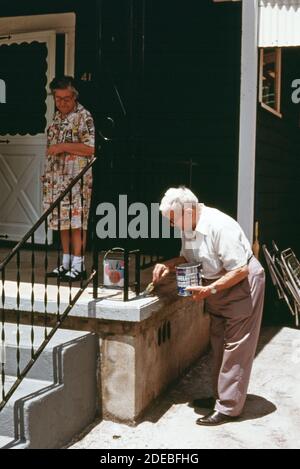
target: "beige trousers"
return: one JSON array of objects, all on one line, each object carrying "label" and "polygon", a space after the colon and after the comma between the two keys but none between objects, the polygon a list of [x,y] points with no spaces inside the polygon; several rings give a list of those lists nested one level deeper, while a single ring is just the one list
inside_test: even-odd
[{"label": "beige trousers", "polygon": [[264,299],[265,277],[264,270],[256,258],[252,257],[249,263],[249,274],[247,278],[233,287],[210,296],[205,300],[205,310],[211,314],[211,343],[213,355],[213,386],[216,399],[215,410],[231,416],[238,416],[242,411],[245,403],[252,365],[255,354],[260,330]]}]

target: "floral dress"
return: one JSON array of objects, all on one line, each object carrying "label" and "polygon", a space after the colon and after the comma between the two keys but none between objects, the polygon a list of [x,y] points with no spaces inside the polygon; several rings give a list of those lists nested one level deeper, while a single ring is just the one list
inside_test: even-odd
[{"label": "floral dress", "polygon": [[[55,230],[76,229],[80,228],[87,229],[88,218],[91,198],[92,184],[92,169],[90,168],[85,174],[83,178],[83,185],[80,181],[73,186],[71,197],[69,194],[60,202],[60,210],[56,207],[49,217],[49,228]],[[64,143],[83,143],[94,148],[95,142],[95,129],[93,119],[90,113],[81,104],[77,103],[76,108],[67,115],[63,117],[58,110],[54,115],[53,121],[47,131],[47,146]],[[81,156],[66,153],[58,155],[46,155],[45,171],[43,178],[43,202],[44,210],[47,210],[50,206],[67,187],[74,177],[76,177],[88,162],[90,157]]]}]

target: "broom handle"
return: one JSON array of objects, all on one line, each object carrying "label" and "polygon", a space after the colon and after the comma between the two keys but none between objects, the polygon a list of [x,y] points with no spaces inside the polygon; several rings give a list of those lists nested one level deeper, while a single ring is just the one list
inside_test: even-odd
[{"label": "broom handle", "polygon": [[257,220],[255,223],[255,238],[253,246],[253,252],[256,258],[258,259],[259,257],[260,246],[258,237],[259,233],[259,225]]}]

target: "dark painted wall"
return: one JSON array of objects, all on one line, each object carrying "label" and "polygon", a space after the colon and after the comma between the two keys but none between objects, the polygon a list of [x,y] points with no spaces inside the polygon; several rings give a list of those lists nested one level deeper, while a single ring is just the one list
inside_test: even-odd
[{"label": "dark painted wall", "polygon": [[[173,163],[176,176],[167,180],[169,184],[181,181],[188,184],[190,179],[192,188],[206,204],[218,207],[235,216],[236,210],[238,130],[240,78],[240,5],[216,5],[209,1],[198,1],[190,0],[186,2],[170,1],[159,2],[152,0],[147,2],[145,57],[145,80],[141,114],[143,126],[141,133],[144,146],[144,157],[150,161],[168,160],[168,168],[171,174]],[[194,164],[191,176],[188,163],[191,159]],[[185,161],[185,166],[176,162]]]},{"label": "dark painted wall", "polygon": [[[163,0],[92,0],[87,3],[80,0],[47,0],[41,1],[1,0],[0,16],[25,15],[74,11],[76,15],[76,77],[80,78],[84,72],[92,73],[92,82],[81,82],[81,100],[94,114],[98,128],[105,135],[113,136],[113,143],[102,144],[101,159],[96,169],[94,190],[95,202],[105,200],[116,200],[119,193],[128,194],[130,200],[158,202],[168,186],[183,184],[190,186],[206,204],[215,206],[236,217],[240,71],[241,7],[239,3],[215,4],[210,0]],[[110,127],[107,115],[114,120],[114,128]]]},{"label": "dark painted wall", "polygon": [[273,238],[282,249],[291,247],[300,255],[300,197],[299,193],[300,183],[300,166],[299,162],[300,148],[300,105],[293,104],[291,98],[292,92],[291,83],[296,78],[300,78],[300,48],[291,48],[282,50],[282,111],[283,115],[282,120],[259,106],[258,107],[257,144],[256,182],[256,205],[255,216],[260,225],[260,242],[269,244]]},{"label": "dark painted wall", "polygon": [[[146,0],[144,12],[139,11],[136,2],[132,3],[132,11],[136,21],[126,37],[124,33],[124,18],[130,17],[130,12],[124,12],[122,30],[120,31],[120,19],[115,20],[117,8],[108,11],[104,1],[103,53],[112,71],[115,82],[121,90],[121,95],[129,116],[131,137],[134,141],[133,159],[137,165],[143,159],[143,170],[149,169],[149,182],[146,171],[136,194],[140,197],[149,191],[154,201],[169,184],[190,183],[189,161],[195,163],[192,174],[192,187],[207,204],[216,205],[235,216],[236,211],[237,165],[240,62],[240,5],[215,5],[209,0],[191,0],[184,2],[167,0],[163,1]],[[159,176],[163,173],[163,179],[154,190],[153,171]],[[109,41],[108,37],[114,37],[113,46]],[[145,38],[144,45],[141,37],[143,33]],[[124,86],[128,80],[132,85]],[[114,0],[116,6],[121,2]]]},{"label": "dark painted wall", "polygon": [[[281,250],[290,247],[300,256],[300,198],[299,194],[300,180],[300,167],[299,163],[300,147],[300,105],[293,104],[291,100],[292,89],[291,84],[295,78],[300,78],[300,48],[291,48],[282,50],[282,118],[278,118],[258,105],[257,144],[256,177],[256,196],[255,219],[259,221],[259,236],[261,245],[265,243],[271,249],[271,243],[274,239]],[[285,301],[279,301],[274,287],[271,282],[269,274],[267,272],[267,284],[265,301],[264,318],[265,323],[276,324],[294,324],[294,320],[287,307]],[[261,259],[265,266],[263,255]]]},{"label": "dark painted wall", "polygon": [[[128,194],[130,200],[158,202],[168,187],[183,184],[191,187],[207,205],[213,205],[236,217],[237,166],[238,154],[238,121],[239,117],[241,13],[239,4],[214,4],[209,0],[189,0],[184,3],[178,0],[148,1],[103,0],[102,5],[102,25],[101,48],[102,58],[100,73],[102,95],[100,99],[99,111],[103,110],[115,120],[115,142],[105,148],[105,160],[101,168],[98,199],[120,193]],[[124,107],[123,111],[116,89]],[[116,11],[122,11],[122,16],[117,15]],[[153,244],[162,246],[163,242]]]}]

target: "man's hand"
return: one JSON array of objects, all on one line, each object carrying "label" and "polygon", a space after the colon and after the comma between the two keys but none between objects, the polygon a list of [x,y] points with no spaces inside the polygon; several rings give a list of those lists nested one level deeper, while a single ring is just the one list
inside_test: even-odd
[{"label": "man's hand", "polygon": [[211,290],[209,286],[203,287],[205,286],[189,286],[191,287],[186,287],[186,291],[191,291],[193,295],[192,298],[195,301],[200,301],[206,298],[211,295]]},{"label": "man's hand", "polygon": [[64,153],[65,149],[64,148],[64,144],[62,143],[63,144],[59,144],[51,145],[49,146],[46,151],[48,155],[57,155],[63,153]]},{"label": "man's hand", "polygon": [[164,264],[156,264],[153,271],[153,275],[152,280],[154,284],[158,283],[159,281],[170,273],[170,270],[168,266]]}]

